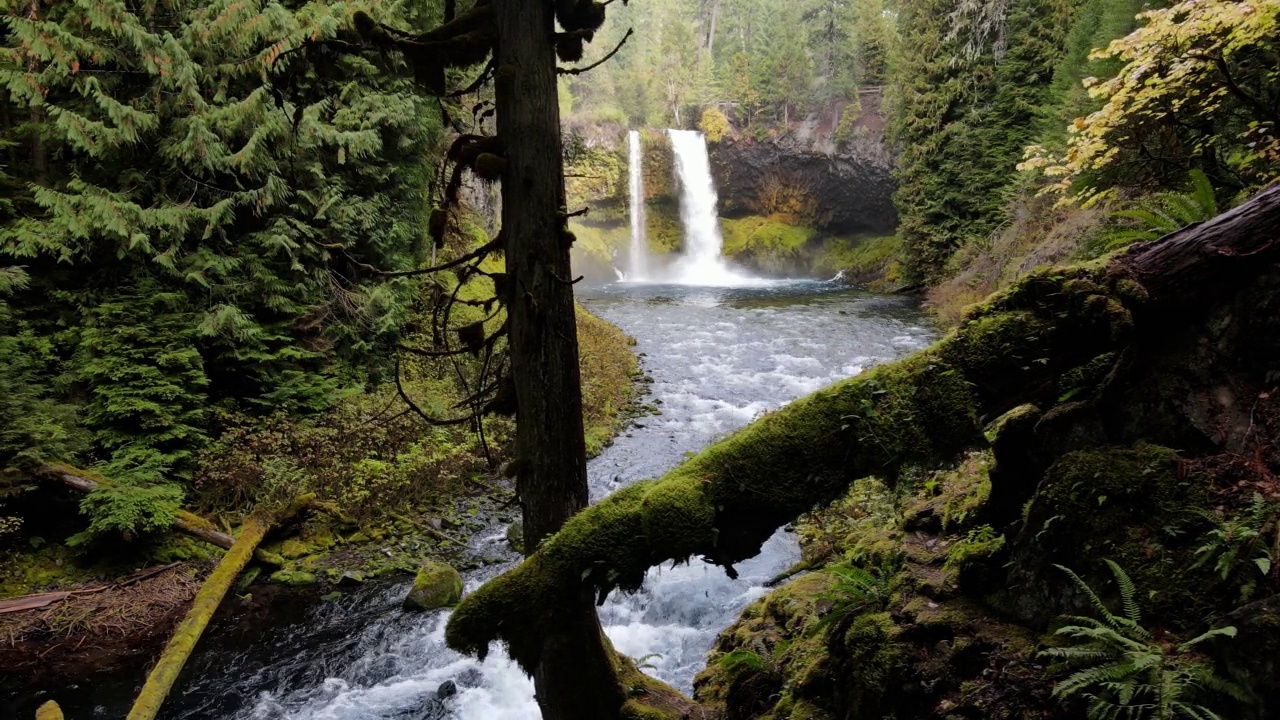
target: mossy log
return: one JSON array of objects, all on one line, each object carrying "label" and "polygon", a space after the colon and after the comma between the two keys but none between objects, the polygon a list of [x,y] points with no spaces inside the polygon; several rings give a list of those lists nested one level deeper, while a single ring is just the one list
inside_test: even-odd
[{"label": "mossy log", "polygon": [[177,679],[184,665],[209,622],[237,577],[250,560],[257,546],[265,536],[271,525],[268,519],[255,514],[246,521],[236,542],[205,581],[195,598],[189,611],[173,634],[155,666],[151,671],[126,720],[151,720],[156,717],[165,698]]},{"label": "mossy log", "polygon": [[[176,530],[218,547],[229,550],[233,547],[236,540],[233,536],[219,530],[208,520],[188,511],[179,509],[175,514],[171,527]],[[107,483],[105,479],[91,472],[61,464],[50,464],[41,468],[37,474],[43,477],[55,479],[81,492],[90,493]],[[260,549],[255,551],[254,558],[258,561],[271,566],[278,567],[284,565],[284,560],[277,554]],[[301,500],[296,500],[284,517],[290,517],[310,505],[306,500],[306,495]]]},{"label": "mossy log", "polygon": [[700,556],[733,572],[732,564],[753,556],[775,529],[842,494],[853,481],[874,474],[892,482],[902,466],[939,464],[986,442],[982,430],[991,421],[1025,403],[1049,408],[1065,397],[1089,398],[1103,389],[1138,331],[1159,325],[1192,302],[1213,300],[1230,292],[1241,273],[1261,272],[1280,257],[1280,187],[1277,183],[1242,206],[1211,221],[1090,266],[1038,271],[970,312],[959,328],[927,349],[791,403],[703,451],[663,477],[634,484],[578,514],[516,568],[469,595],[454,612],[446,629],[446,641],[457,650],[483,656],[492,642],[501,640],[526,671],[538,666],[542,637],[558,606],[589,587],[602,599],[614,589],[638,590],[650,566]]}]

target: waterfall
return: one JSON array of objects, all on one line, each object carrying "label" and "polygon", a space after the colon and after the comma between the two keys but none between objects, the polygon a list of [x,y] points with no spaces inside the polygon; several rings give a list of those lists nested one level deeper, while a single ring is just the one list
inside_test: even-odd
[{"label": "waterfall", "polygon": [[717,211],[717,197],[711,173],[710,163],[705,137],[698,131],[668,129],[668,133],[673,146],[675,169],[680,187],[680,213],[684,234],[684,252],[673,266],[670,280],[675,283],[702,285],[734,285],[750,283],[751,279],[737,274],[729,269],[721,255],[723,241]]},{"label": "waterfall", "polygon": [[640,135],[638,131],[629,131],[629,182],[630,204],[630,247],[627,280],[640,281],[646,279],[648,274],[645,202],[643,179],[643,171]]}]

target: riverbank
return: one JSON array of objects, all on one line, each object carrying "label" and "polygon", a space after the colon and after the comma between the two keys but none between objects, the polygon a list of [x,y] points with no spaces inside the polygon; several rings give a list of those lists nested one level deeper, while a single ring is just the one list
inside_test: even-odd
[{"label": "riverbank", "polygon": [[[321,596],[388,576],[412,575],[426,559],[443,560],[464,571],[496,562],[496,557],[473,550],[474,533],[514,521],[520,515],[507,480],[500,476],[512,424],[504,417],[487,420],[485,441],[466,429],[427,428],[411,414],[391,409],[396,390],[386,388],[349,400],[308,424],[281,418],[228,426],[204,459],[188,504],[229,529],[238,525],[239,510],[281,483],[303,484],[338,512],[315,513],[273,535],[263,548],[283,559],[282,567],[253,566],[240,581],[238,607],[251,607],[267,585],[314,586],[308,595]],[[76,550],[66,540],[80,529],[78,506],[83,496],[65,486],[48,484],[15,505],[43,535],[6,537],[0,545],[0,600],[36,593],[72,592],[45,606],[0,615],[0,677],[9,680],[69,681],[145,661],[161,646],[221,550],[173,532],[135,543]],[[647,389],[631,348],[634,341],[614,326],[580,309],[578,317],[588,451],[597,455],[629,421],[649,411],[637,402]],[[431,408],[451,402],[426,372],[408,386]],[[132,573],[166,568],[147,577],[130,579]]]}]

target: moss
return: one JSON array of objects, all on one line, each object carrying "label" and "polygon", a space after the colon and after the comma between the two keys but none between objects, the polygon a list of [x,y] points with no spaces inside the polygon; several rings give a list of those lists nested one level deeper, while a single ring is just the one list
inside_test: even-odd
[{"label": "moss", "polygon": [[1198,621],[1197,610],[1205,599],[1189,569],[1192,563],[1191,530],[1204,522],[1200,513],[1208,501],[1209,477],[1185,471],[1176,451],[1155,445],[1140,444],[1130,447],[1102,447],[1066,453],[1050,468],[1028,507],[1024,527],[1012,546],[1011,584],[1024,588],[1013,601],[1022,616],[1042,621],[1070,609],[1074,597],[1066,577],[1051,565],[1067,565],[1089,580],[1105,558],[1119,562],[1146,593],[1141,599],[1148,609],[1190,625]]},{"label": "moss", "polygon": [[447,564],[436,561],[429,561],[424,564],[415,577],[412,587],[404,602],[404,608],[408,610],[433,610],[457,604],[461,597],[463,586],[461,577],[457,570]]},{"label": "moss", "polygon": [[829,276],[843,272],[845,279],[849,282],[867,285],[874,289],[888,289],[902,284],[904,277],[902,262],[902,245],[899,237],[892,235],[873,237],[835,237],[823,241],[813,257],[812,266],[814,272]]},{"label": "moss", "polygon": [[253,552],[270,527],[265,517],[253,516],[246,522],[233,546],[209,575],[194,599],[188,612],[173,634],[156,664],[152,669],[126,720],[150,720],[158,715],[161,706],[208,623],[239,574],[253,557]]},{"label": "moss", "polygon": [[270,582],[283,585],[294,586],[300,586],[314,584],[317,582],[316,576],[310,572],[294,569],[282,569],[272,573],[268,578]]}]

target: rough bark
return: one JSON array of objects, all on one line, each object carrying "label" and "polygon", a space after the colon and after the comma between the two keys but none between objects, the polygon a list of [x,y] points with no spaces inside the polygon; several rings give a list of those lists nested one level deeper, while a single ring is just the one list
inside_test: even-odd
[{"label": "rough bark", "polygon": [[[588,493],[578,357],[569,254],[572,236],[567,232],[555,58],[553,4],[537,0],[495,0],[493,7],[498,36],[495,79],[498,136],[502,141],[506,163],[502,178],[502,234],[506,242],[506,264],[512,283],[508,306],[510,328],[509,347],[517,399],[517,486],[523,509],[525,548],[534,548],[588,504]],[[524,668],[533,675],[540,709],[547,720],[599,720],[616,716],[625,699],[588,590],[584,588],[566,596],[537,621],[548,631],[541,636],[540,661]]]},{"label": "rough bark", "polygon": [[254,551],[269,529],[271,523],[263,516],[253,516],[245,523],[235,544],[208,577],[193,601],[190,609],[170,639],[157,663],[150,673],[126,720],[153,720],[158,714],[162,704],[207,625],[233,583],[252,557]]},{"label": "rough bark", "polygon": [[[236,539],[232,536],[219,530],[207,520],[189,511],[178,510],[171,526],[175,530],[181,532],[218,547],[229,550],[234,546]],[[88,472],[61,465],[50,465],[42,468],[38,474],[43,477],[55,479],[81,492],[89,493],[99,488],[104,483],[102,479],[90,477]],[[256,560],[265,564],[277,567],[283,565],[283,559],[276,554],[263,550],[256,550],[254,556]]]},{"label": "rough bark", "polygon": [[1104,265],[1048,270],[1033,274],[974,310],[956,331],[927,349],[794,402],[702,452],[662,478],[631,485],[576,516],[517,568],[485,585],[457,607],[446,632],[453,647],[474,650],[500,638],[526,669],[540,659],[546,627],[540,620],[565,597],[578,596],[584,587],[600,593],[640,588],[649,566],[701,556],[732,571],[732,564],[753,556],[777,528],[843,493],[854,480],[876,474],[891,482],[902,465],[937,465],[986,442],[981,431],[989,422],[1023,404],[1051,407],[1067,393],[1085,397],[1105,386],[1080,388],[1083,370],[1105,362],[1117,363],[1138,336],[1191,303],[1207,304],[1228,295],[1238,274],[1268,272],[1280,257],[1280,185],[1275,185],[1229,214],[1124,254]]}]

